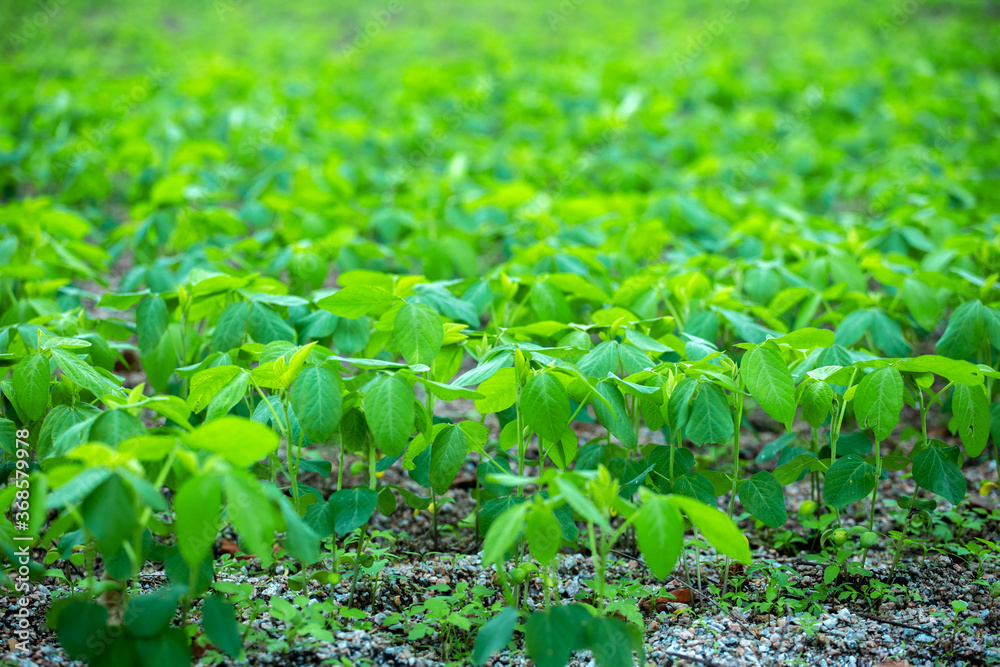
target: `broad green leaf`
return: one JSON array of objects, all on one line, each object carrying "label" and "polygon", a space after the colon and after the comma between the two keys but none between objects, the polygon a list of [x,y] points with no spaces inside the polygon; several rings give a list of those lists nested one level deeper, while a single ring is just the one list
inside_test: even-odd
[{"label": "broad green leaf", "polygon": [[234,376],[224,385],[218,391],[208,404],[206,412],[205,421],[210,421],[226,415],[245,398],[249,387],[250,374],[242,370]]},{"label": "broad green leaf", "polygon": [[475,401],[475,407],[477,411],[483,414],[500,412],[512,406],[516,401],[517,391],[515,371],[513,368],[499,368],[493,376],[486,379],[477,387],[477,392],[486,397]]},{"label": "broad green leaf", "polygon": [[975,354],[979,347],[985,335],[985,318],[983,305],[980,301],[975,300],[964,303],[953,311],[945,331],[936,344],[936,353],[956,359],[965,359]]},{"label": "broad green leaf", "polygon": [[93,534],[103,554],[112,554],[118,551],[124,541],[132,537],[137,519],[132,498],[121,479],[118,475],[111,475],[89,494],[80,507],[80,514],[88,531]]},{"label": "broad green leaf", "polygon": [[565,296],[559,289],[547,282],[538,281],[532,286],[529,298],[530,304],[536,316],[539,321],[553,321],[562,323],[571,321],[572,314]]},{"label": "broad green leaf", "polygon": [[53,348],[50,352],[61,370],[70,380],[99,397],[107,393],[121,396],[122,392],[118,386],[100,374],[75,354],[61,348]]},{"label": "broad green leaf", "polygon": [[921,328],[927,331],[933,331],[940,320],[942,312],[941,304],[935,290],[922,281],[909,275],[903,282],[902,293],[903,300],[911,315]]},{"label": "broad green leaf", "polygon": [[502,566],[505,554],[513,547],[523,531],[525,514],[528,508],[527,504],[522,502],[509,507],[495,518],[491,522],[484,538],[482,561],[484,565],[498,564]]},{"label": "broad green leaf", "polygon": [[814,428],[819,428],[830,414],[834,395],[833,391],[827,383],[822,381],[816,381],[805,384],[800,401],[802,408],[802,417]]},{"label": "broad green leaf", "polygon": [[376,310],[382,310],[401,299],[379,288],[360,284],[358,285],[347,285],[332,295],[324,298],[317,302],[318,307],[322,308],[338,316],[350,319],[356,319]]},{"label": "broad green leaf", "polygon": [[308,366],[299,373],[292,385],[290,393],[290,400],[303,432],[315,443],[323,443],[329,440],[336,431],[343,415],[343,405],[339,378],[330,369],[320,366]]},{"label": "broad green leaf", "polygon": [[875,469],[856,454],[849,454],[837,459],[826,473],[823,490],[823,498],[826,503],[836,508],[841,508],[848,504],[869,496],[876,487]]},{"label": "broad green leaf", "polygon": [[140,354],[145,357],[155,349],[166,332],[169,321],[169,315],[165,301],[158,296],[152,296],[140,302],[136,310],[136,330]]},{"label": "broad green leaf", "polygon": [[892,432],[899,420],[904,403],[904,384],[900,373],[895,367],[883,367],[874,370],[863,377],[857,387],[854,399],[855,413],[860,429],[872,429],[877,441],[884,441]]},{"label": "broad green leaf", "polygon": [[596,419],[612,433],[627,449],[635,449],[638,444],[637,436],[626,409],[624,398],[616,385],[606,379],[597,383],[596,391],[612,405],[611,410],[598,400],[593,403]]},{"label": "broad green leaf", "polygon": [[508,606],[502,609],[492,618],[480,627],[477,633],[470,661],[477,666],[483,665],[492,655],[505,648],[511,640],[518,617],[517,610]]},{"label": "broad green leaf", "polygon": [[214,644],[224,653],[233,658],[237,658],[242,650],[242,638],[235,620],[234,606],[220,595],[214,594],[205,598],[201,608],[202,623],[204,630],[210,641]]},{"label": "broad green leaf", "polygon": [[740,501],[749,513],[769,527],[776,528],[785,524],[788,520],[782,486],[771,472],[760,471],[743,482],[739,489],[739,497]]},{"label": "broad green leaf", "polygon": [[385,455],[392,457],[401,455],[413,430],[415,416],[413,390],[400,376],[380,376],[365,392],[362,403],[366,420],[377,445]]},{"label": "broad green leaf", "polygon": [[860,340],[869,329],[872,323],[872,312],[865,310],[855,310],[847,315],[841,322],[837,328],[835,335],[835,343],[840,346],[851,347]]},{"label": "broad green leaf", "polygon": [[684,430],[685,436],[697,445],[708,444],[719,444],[727,441],[732,437],[734,430],[734,421],[725,395],[721,389],[714,385],[703,381],[698,386],[693,397],[690,402],[687,424]]},{"label": "broad green leaf", "polygon": [[979,456],[985,449],[990,429],[990,407],[983,387],[958,384],[955,387],[952,399],[952,411],[955,417],[957,434],[961,440],[969,457]]},{"label": "broad green leaf", "polygon": [[748,391],[765,412],[783,424],[789,424],[793,421],[796,406],[794,381],[779,352],[772,347],[766,345],[751,349],[744,356],[741,362],[741,376]]},{"label": "broad green leaf", "polygon": [[[175,520],[172,527],[177,537],[177,545],[181,555],[189,566],[193,568],[210,556],[220,527],[220,515],[222,510],[221,481],[217,475],[200,475],[189,479],[181,485],[174,497]],[[223,422],[219,419],[216,424]]]},{"label": "broad green leaf", "polygon": [[970,385],[981,385],[983,381],[983,375],[975,364],[963,360],[959,360],[937,355],[923,355],[913,358],[903,359],[895,363],[895,367],[901,372],[925,373],[930,372],[945,378],[950,381]]},{"label": "broad green leaf", "polygon": [[748,540],[730,518],[723,512],[691,498],[677,495],[667,496],[670,503],[684,512],[688,518],[701,532],[704,537],[720,554],[727,555],[744,564],[749,565],[752,561]]},{"label": "broad green leaf", "polygon": [[565,667],[569,661],[571,654],[586,647],[589,629],[595,619],[581,604],[555,606],[545,611],[538,611],[531,614],[525,624],[525,648],[529,656],[537,667]]},{"label": "broad green leaf", "polygon": [[31,421],[36,421],[44,415],[49,403],[49,384],[50,376],[48,359],[45,355],[37,353],[28,356],[21,360],[14,369],[12,377],[14,392],[14,398],[24,415]]},{"label": "broad green leaf", "polygon": [[294,343],[296,339],[295,330],[283,319],[279,315],[263,304],[255,302],[251,304],[247,326],[248,332],[257,343],[267,344],[278,341],[289,341]]},{"label": "broad green leaf", "polygon": [[521,394],[520,409],[528,426],[542,438],[549,442],[559,441],[568,424],[571,415],[568,396],[563,385],[551,372],[540,372],[528,380]]},{"label": "broad green leaf", "polygon": [[242,344],[246,336],[251,304],[247,302],[237,302],[228,305],[223,311],[213,331],[211,339],[211,351],[216,352],[225,352]]},{"label": "broad green leaf", "polygon": [[834,332],[827,329],[807,328],[802,328],[779,337],[771,339],[771,342],[786,345],[796,349],[807,350],[811,350],[815,348],[826,348],[833,345],[835,339]]},{"label": "broad green leaf", "polygon": [[378,500],[378,493],[370,488],[342,489],[331,495],[328,501],[333,510],[335,528],[338,535],[343,536],[366,524],[374,513]]},{"label": "broad green leaf", "polygon": [[280,527],[273,504],[261,488],[261,483],[245,472],[233,470],[226,474],[224,482],[227,518],[237,532],[240,548],[247,553],[255,555],[265,564],[272,562],[272,555],[275,533]]},{"label": "broad green leaf", "polygon": [[320,560],[320,545],[322,538],[309,524],[304,521],[293,507],[291,500],[283,495],[279,495],[278,500],[281,514],[285,522],[285,538],[284,543],[292,557],[303,564],[310,565]]},{"label": "broad green leaf", "polygon": [[913,460],[913,479],[920,486],[943,497],[956,506],[965,497],[967,486],[966,480],[955,460],[958,451],[952,452],[949,446],[939,440],[930,440],[927,447],[918,453]]},{"label": "broad green leaf", "polygon": [[638,517],[634,522],[638,546],[650,570],[656,578],[665,579],[671,574],[682,549],[683,541],[683,521],[677,508],[664,497],[641,488],[642,503]]},{"label": "broad green leaf", "polygon": [[580,371],[587,376],[602,379],[607,377],[608,373],[618,375],[620,362],[617,341],[604,341],[589,351],[577,365]]},{"label": "broad green leaf", "polygon": [[457,426],[449,425],[438,433],[434,440],[431,451],[431,460],[430,477],[431,487],[437,494],[442,495],[447,492],[468,456],[469,446],[465,432]]},{"label": "broad green leaf", "polygon": [[408,303],[397,312],[394,322],[394,337],[402,355],[409,364],[431,364],[440,352],[444,337],[444,332],[441,318],[433,308],[419,303]]},{"label": "broad green leaf", "polygon": [[637,650],[641,656],[644,652],[641,632],[620,619],[608,616],[593,618],[587,633],[587,642],[599,667],[634,667],[633,650]]},{"label": "broad green leaf", "polygon": [[911,353],[912,349],[903,336],[900,325],[881,310],[872,310],[872,324],[870,329],[873,341],[877,347],[890,357],[900,357],[907,356]]},{"label": "broad green leaf", "polygon": [[146,435],[148,430],[139,418],[124,410],[107,410],[96,418],[92,426],[88,437],[92,440],[103,442],[109,445],[114,446],[129,438]]},{"label": "broad green leaf", "polygon": [[672,493],[692,498],[714,508],[718,506],[714,488],[712,482],[702,474],[697,472],[687,472],[677,477],[671,482],[661,483],[661,491]]},{"label": "broad green leaf", "polygon": [[245,418],[234,416],[225,416],[202,425],[181,438],[189,446],[196,449],[204,449],[219,455],[238,467],[248,467],[258,460],[276,450],[279,444],[279,438],[276,432],[258,423]]},{"label": "broad green leaf", "polygon": [[548,565],[557,553],[562,542],[562,528],[551,508],[546,505],[532,505],[526,521],[526,537],[530,554],[543,566]]}]

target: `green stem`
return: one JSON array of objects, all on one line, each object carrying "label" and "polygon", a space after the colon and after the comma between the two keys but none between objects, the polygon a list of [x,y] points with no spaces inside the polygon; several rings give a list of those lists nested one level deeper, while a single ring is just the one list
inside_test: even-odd
[{"label": "green stem", "polygon": [[[836,462],[837,444],[843,420],[846,414],[847,405],[847,401],[842,397],[840,397],[837,419],[833,422],[831,430],[831,466]],[[848,391],[853,384],[858,370],[856,366],[852,372],[851,378],[848,385]]]},{"label": "green stem", "polygon": [[880,441],[876,440],[875,445],[876,466],[875,479],[875,488],[873,488],[870,512],[869,525],[869,530],[872,531],[874,524],[874,515],[876,500],[878,493],[878,484],[880,480],[882,466],[882,462],[880,452]]}]

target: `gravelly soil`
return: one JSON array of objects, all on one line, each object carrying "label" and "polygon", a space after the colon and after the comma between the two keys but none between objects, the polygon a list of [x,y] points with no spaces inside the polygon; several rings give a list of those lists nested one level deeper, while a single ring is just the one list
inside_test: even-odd
[{"label": "gravelly soil", "polygon": [[[971,665],[1000,664],[1000,599],[991,596],[990,587],[1000,591],[1000,562],[987,562],[978,580],[965,561],[950,553],[906,551],[894,579],[898,600],[869,602],[866,598],[821,600],[811,615],[776,609],[764,615],[745,608],[724,609],[710,587],[718,586],[721,567],[712,554],[703,557],[701,594],[692,575],[689,583],[679,565],[671,581],[653,579],[635,550],[625,543],[608,561],[609,581],[643,584],[651,595],[663,587],[691,595],[687,604],[662,601],[641,611],[648,660],[655,665]],[[435,546],[428,512],[415,515],[403,505],[389,518],[376,514],[372,526],[391,529],[400,537],[392,551],[399,556],[383,569],[375,598],[359,589],[356,603],[365,614],[365,629],[334,633],[326,640],[297,636],[287,651],[255,645],[244,663],[229,661],[221,664],[286,665],[351,664],[430,666],[449,664],[442,654],[443,639],[437,633],[411,641],[405,628],[387,622],[387,615],[440,593],[429,588],[464,581],[496,590],[494,573],[482,569],[471,523],[452,529],[473,512],[474,467],[470,461],[460,474],[437,518],[442,533]],[[808,593],[823,579],[823,566],[806,560],[807,550],[800,544],[773,551],[774,534],[755,533],[750,520],[745,523],[756,561],[770,566],[741,583],[741,592],[748,600],[764,600],[768,572],[786,565],[791,585]],[[28,652],[0,653],[2,664],[53,666],[73,664],[43,625],[55,579],[31,591],[31,625],[35,633]],[[261,572],[255,558],[223,570],[219,579],[250,582],[256,597],[295,597],[281,568],[274,573]],[[565,602],[589,591],[585,581],[594,575],[589,553],[562,553],[559,568],[559,593]],[[894,504],[884,501],[913,491],[912,481],[893,472],[880,486],[875,529],[883,534],[897,527],[891,514]],[[981,481],[997,477],[992,461],[965,468],[971,503],[991,510],[998,499],[978,496]],[[937,612],[951,612],[952,600],[964,600],[970,605],[964,617],[978,616],[983,622],[953,637],[945,619],[932,615]],[[338,606],[346,605],[350,594],[346,580],[334,587],[311,584],[308,605],[332,598]],[[888,581],[893,546],[886,542],[873,548],[867,563],[877,579]],[[8,650],[14,598],[0,596],[0,651]],[[277,641],[287,634],[283,623],[266,615],[253,620],[253,625]],[[792,509],[809,495],[808,479],[786,487],[786,503]],[[491,665],[529,665],[521,650],[495,655]],[[149,571],[136,583],[143,592],[157,588],[164,581],[161,573]],[[423,492],[395,466],[382,479]],[[842,515],[848,525],[860,521],[868,510],[864,502]],[[988,521],[978,536],[1000,540],[1000,526]],[[529,588],[528,605],[541,605],[540,583],[536,579]],[[594,663],[587,650],[575,654],[572,665],[592,667]],[[579,434],[584,442],[604,430],[584,423]],[[760,440],[747,432],[747,457],[759,452]],[[803,535],[796,516],[791,514],[787,529]],[[316,487],[328,489],[332,479],[309,480]],[[759,468],[750,458],[743,462],[747,475]],[[646,431],[641,439],[653,443],[660,435]],[[936,529],[955,530],[946,520]],[[456,401],[452,408],[458,417],[463,407]],[[720,497],[720,507],[726,507],[729,499]],[[860,593],[863,581],[852,586]]]}]

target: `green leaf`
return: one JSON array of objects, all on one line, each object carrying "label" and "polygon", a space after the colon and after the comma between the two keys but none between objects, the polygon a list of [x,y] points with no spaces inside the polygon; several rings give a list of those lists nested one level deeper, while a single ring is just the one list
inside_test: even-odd
[{"label": "green leaf", "polygon": [[174,497],[175,520],[172,527],[177,537],[177,545],[183,559],[190,567],[195,568],[203,561],[211,556],[214,543],[220,527],[220,515],[222,510],[221,481],[217,475],[202,475],[189,478],[178,490]]},{"label": "green leaf", "polygon": [[431,488],[439,495],[446,493],[466,460],[469,449],[466,433],[460,428],[454,425],[450,425],[438,433],[432,444],[430,476]]},{"label": "green leaf", "polygon": [[833,390],[826,382],[818,381],[810,381],[804,386],[800,402],[803,418],[814,428],[819,428],[824,422],[830,413],[834,396]]},{"label": "green leaf", "polygon": [[904,280],[902,288],[903,301],[911,315],[920,327],[927,331],[933,331],[941,317],[942,311],[940,301],[935,290],[922,281],[909,275]]},{"label": "green leaf", "polygon": [[572,320],[572,314],[565,296],[559,289],[547,282],[538,281],[532,286],[529,301],[538,321],[552,321],[564,323]]},{"label": "green leaf", "polygon": [[629,625],[617,618],[606,616],[592,619],[587,636],[587,642],[597,663],[601,667],[634,667],[633,650],[643,653],[641,633],[633,633]]},{"label": "green leaf", "polygon": [[966,480],[956,461],[958,452],[939,440],[930,440],[927,447],[918,453],[913,460],[913,479],[920,486],[947,499],[952,504],[957,506],[965,496],[967,488]]},{"label": "green leaf", "polygon": [[610,410],[602,401],[595,401],[593,405],[597,420],[611,432],[626,448],[634,450],[638,445],[638,439],[626,408],[624,398],[616,385],[606,379],[597,383],[596,391],[612,405]]},{"label": "green leaf", "polygon": [[343,407],[340,382],[336,375],[329,369],[321,366],[308,366],[301,371],[293,382],[290,393],[290,401],[303,431],[314,443],[323,443],[329,440],[336,431],[343,415]]},{"label": "green leaf", "polygon": [[507,606],[502,609],[479,629],[476,638],[471,657],[471,662],[477,666],[483,665],[492,655],[505,648],[512,638],[518,615],[514,608]]},{"label": "green leaf", "polygon": [[212,333],[211,342],[211,352],[226,352],[241,345],[246,336],[251,306],[250,302],[237,302],[228,305],[222,312]]},{"label": "green leaf", "polygon": [[662,496],[641,488],[642,502],[638,517],[634,522],[638,546],[650,570],[655,577],[662,579],[669,577],[680,555],[683,543],[683,522],[677,507]]},{"label": "green leaf", "polygon": [[720,388],[707,382],[702,382],[698,386],[690,402],[687,423],[684,432],[688,439],[697,445],[708,444],[719,444],[727,441],[733,436],[734,422],[726,396]]},{"label": "green leaf", "polygon": [[101,642],[94,642],[94,638],[103,636],[106,631],[108,612],[104,607],[96,603],[73,600],[61,609],[58,618],[58,635],[60,643],[70,659],[91,661],[105,650],[107,645]]},{"label": "green leaf", "polygon": [[413,402],[413,391],[409,384],[399,376],[386,376],[382,375],[365,392],[362,403],[367,423],[377,445],[385,455],[392,457],[402,454],[414,426],[415,412]]},{"label": "green leaf", "polygon": [[28,356],[21,360],[14,369],[12,378],[14,391],[14,398],[24,415],[31,421],[36,421],[44,415],[49,403],[49,385],[50,375],[48,358],[44,355],[36,353]]},{"label": "green leaf", "polygon": [[214,594],[205,598],[202,607],[202,624],[205,632],[212,643],[219,647],[222,652],[231,657],[237,658],[242,650],[242,639],[236,624],[234,606],[219,595]]},{"label": "green leaf", "polygon": [[966,454],[970,457],[979,456],[985,449],[990,429],[990,407],[983,387],[958,384],[955,387],[952,399],[952,411],[955,417],[957,434],[965,447]]},{"label": "green leaf", "polygon": [[360,487],[351,489],[342,489],[331,495],[328,501],[334,512],[334,522],[337,534],[343,536],[366,524],[374,513],[378,500],[378,493],[370,489]]},{"label": "green leaf", "polygon": [[855,310],[847,315],[841,322],[837,328],[835,335],[835,343],[840,346],[849,347],[858,342],[869,329],[872,323],[872,312],[865,310]]},{"label": "green leaf", "polygon": [[136,310],[136,329],[137,339],[140,355],[144,357],[153,352],[166,332],[169,321],[169,315],[166,302],[158,296],[153,296],[140,302]]},{"label": "green leaf", "polygon": [[409,364],[431,364],[440,352],[444,337],[443,325],[439,314],[431,307],[418,303],[408,303],[401,308],[396,315],[394,323],[394,337],[402,355]]},{"label": "green leaf", "polygon": [[[686,472],[669,483],[669,493],[690,497],[714,508],[718,507],[712,482],[702,474],[697,472]],[[668,491],[665,485],[661,484],[661,491]]]},{"label": "green leaf", "polygon": [[234,465],[245,468],[250,466],[256,461],[276,450],[279,444],[279,438],[276,432],[258,423],[245,418],[234,416],[225,416],[200,426],[181,438],[189,446],[196,449],[202,449],[218,454]]},{"label": "green leaf", "polygon": [[399,298],[379,288],[362,285],[348,285],[332,295],[324,298],[317,302],[317,306],[331,312],[335,315],[349,319],[356,319],[376,310],[382,310],[400,300]]},{"label": "green leaf", "polygon": [[562,528],[558,520],[550,507],[544,504],[540,505],[532,505],[526,524],[526,537],[530,554],[543,566],[548,565],[556,555],[562,543]]},{"label": "green leaf", "polygon": [[721,555],[727,555],[736,560],[747,565],[751,564],[752,560],[748,540],[730,518],[724,513],[717,509],[704,504],[694,499],[683,496],[674,495],[667,497],[670,503],[685,513],[689,519],[701,532],[704,537]]},{"label": "green leaf", "polygon": [[975,364],[963,360],[959,360],[937,355],[922,355],[918,357],[900,360],[894,364],[897,369],[903,372],[924,373],[928,372],[933,373],[953,382],[970,385],[981,385],[984,379],[982,373]]},{"label": "green leaf", "polygon": [[904,403],[904,387],[901,373],[894,367],[885,367],[876,369],[863,377],[857,387],[854,399],[855,414],[860,428],[873,430],[875,439],[880,442],[885,440],[892,432],[899,420]]},{"label": "green leaf", "polygon": [[103,442],[115,447],[128,438],[146,435],[148,430],[139,418],[124,410],[110,410],[104,412],[93,422],[89,435],[90,440]]},{"label": "green leaf", "polygon": [[285,521],[285,538],[284,542],[290,554],[298,561],[307,565],[313,564],[320,560],[320,545],[322,538],[309,524],[304,521],[293,507],[291,501],[285,495],[279,495],[278,500],[281,514]]},{"label": "green leaf", "polygon": [[522,502],[509,507],[490,522],[483,544],[482,561],[484,565],[498,564],[502,566],[505,555],[515,544],[524,528],[524,518],[528,505]]},{"label": "green leaf", "polygon": [[976,300],[964,303],[954,310],[949,320],[946,330],[936,345],[936,353],[956,359],[965,359],[975,354],[979,347],[985,335],[985,318],[983,305],[980,301]]},{"label": "green leaf", "polygon": [[276,313],[261,303],[253,302],[250,308],[247,326],[248,331],[256,343],[267,344],[278,341],[289,341],[294,343],[296,339],[295,330]]},{"label": "green leaf", "polygon": [[556,606],[546,611],[533,612],[528,618],[525,624],[525,648],[529,656],[537,667],[565,667],[569,661],[571,654],[586,647],[590,625],[594,622],[594,618],[582,605],[573,604]]},{"label": "green leaf", "polygon": [[849,454],[840,458],[827,470],[824,483],[823,496],[824,502],[838,509],[868,496],[876,487],[875,468],[867,463],[856,454]]},{"label": "green leaf", "polygon": [[782,486],[771,472],[761,471],[744,481],[739,489],[739,499],[749,513],[769,527],[776,528],[785,524],[788,520]]},{"label": "green leaf", "polygon": [[475,407],[477,411],[483,414],[500,412],[509,408],[516,402],[517,390],[515,370],[511,368],[501,368],[492,376],[483,381],[477,388],[477,392],[485,397],[475,401]]},{"label": "green leaf", "polygon": [[232,470],[225,477],[226,508],[227,518],[238,534],[240,547],[248,553],[255,555],[267,566],[271,562],[276,530],[280,527],[273,504],[263,491],[261,483],[245,472]]},{"label": "green leaf", "polygon": [[604,341],[589,351],[577,365],[580,371],[587,376],[601,379],[606,378],[609,373],[617,375],[619,371],[620,360],[617,341]]},{"label": "green leaf", "polygon": [[824,348],[832,346],[835,340],[834,332],[827,329],[820,329],[808,327],[791,332],[790,333],[770,340],[770,342],[789,346],[795,349],[810,350],[817,348]]},{"label": "green leaf", "polygon": [[783,424],[789,425],[794,418],[796,406],[795,401],[795,388],[793,378],[780,354],[775,348],[767,345],[750,349],[741,360],[741,376],[748,391],[766,413]]},{"label": "green leaf", "polygon": [[51,353],[59,367],[66,376],[75,383],[98,397],[109,393],[118,395],[122,393],[120,389],[72,352],[59,348],[52,348]]},{"label": "green leaf", "polygon": [[137,520],[131,495],[118,475],[111,475],[88,495],[80,507],[80,512],[86,527],[94,536],[103,554],[112,554],[118,551],[124,541],[131,538]]},{"label": "green leaf", "polygon": [[529,379],[521,394],[520,407],[526,424],[542,438],[549,442],[559,441],[568,424],[571,415],[568,396],[563,385],[552,373],[540,372]]},{"label": "green leaf", "polygon": [[141,637],[152,637],[164,631],[170,624],[177,611],[182,589],[177,587],[160,588],[155,592],[134,597],[128,601],[128,611],[125,616],[124,623],[125,627],[134,634]]},{"label": "green leaf", "polygon": [[208,404],[206,413],[205,421],[212,421],[227,414],[246,397],[249,386],[250,374],[242,369],[220,388]]}]

